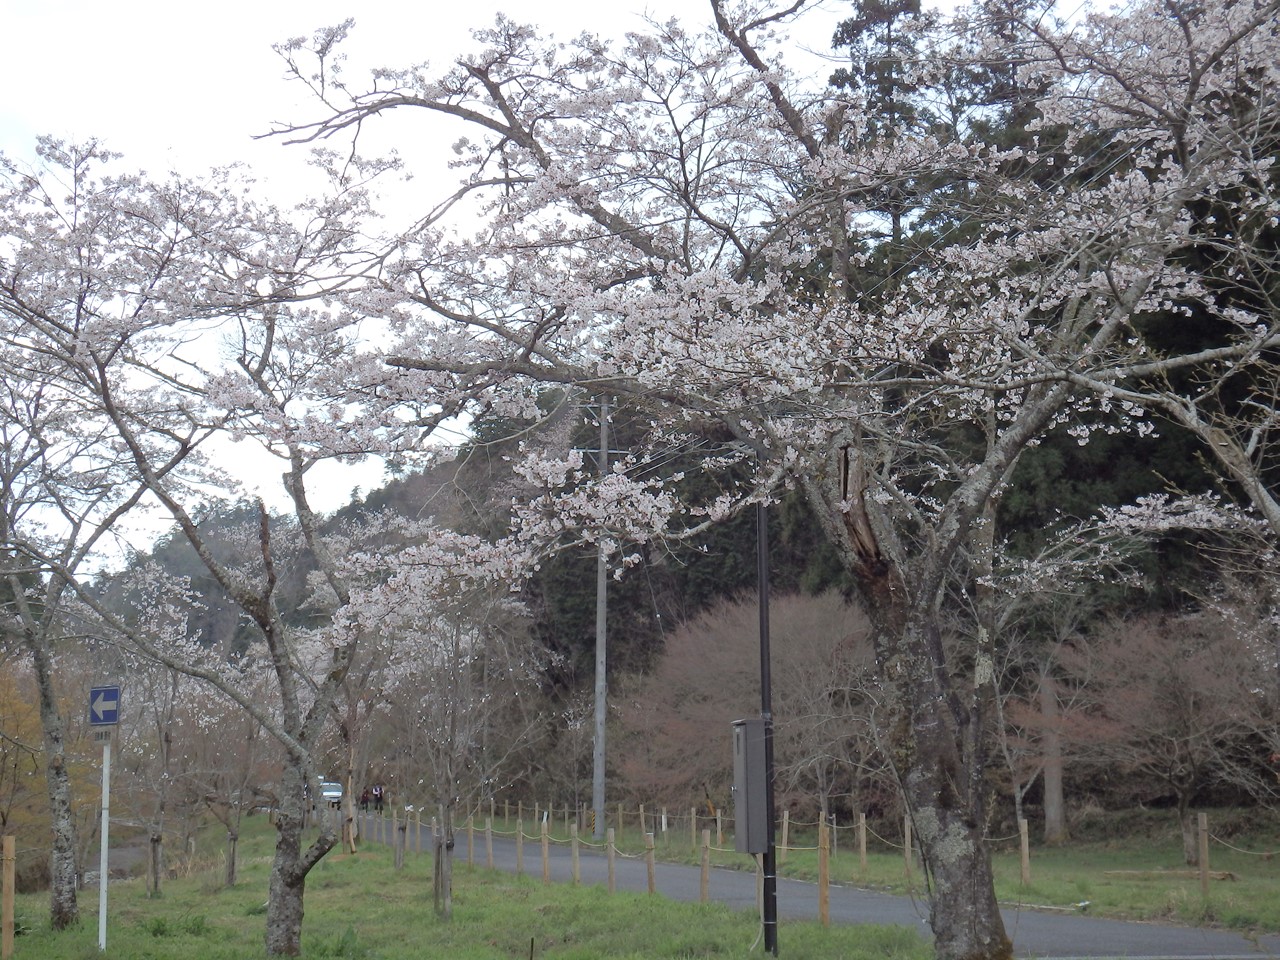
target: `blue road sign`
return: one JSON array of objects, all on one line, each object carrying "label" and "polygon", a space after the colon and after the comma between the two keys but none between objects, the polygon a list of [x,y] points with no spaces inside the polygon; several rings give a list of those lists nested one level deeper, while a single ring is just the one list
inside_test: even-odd
[{"label": "blue road sign", "polygon": [[118,723],[120,704],[120,686],[104,686],[91,688],[89,707],[89,721],[91,725],[113,725]]}]

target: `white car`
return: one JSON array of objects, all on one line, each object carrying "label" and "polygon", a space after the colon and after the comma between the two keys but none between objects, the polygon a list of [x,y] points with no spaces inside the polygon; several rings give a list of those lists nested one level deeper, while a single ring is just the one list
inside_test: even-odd
[{"label": "white car", "polygon": [[342,784],[334,781],[321,781],[320,785],[322,797],[330,807],[337,807],[340,805],[344,792]]}]

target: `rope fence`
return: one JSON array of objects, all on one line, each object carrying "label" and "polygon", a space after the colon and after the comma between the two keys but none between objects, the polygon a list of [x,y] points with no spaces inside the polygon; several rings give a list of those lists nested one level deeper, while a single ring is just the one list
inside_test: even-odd
[{"label": "rope fence", "polygon": [[[516,873],[525,874],[524,846],[527,841],[539,844],[542,882],[552,883],[550,850],[554,846],[569,846],[572,884],[581,884],[581,848],[606,858],[608,891],[616,892],[616,860],[645,860],[648,892],[657,893],[656,861],[659,838],[667,846],[683,828],[667,810],[629,812],[618,804],[616,824],[607,827],[603,841],[586,840],[582,834],[588,811],[535,805],[532,810],[536,833],[526,831],[523,804],[517,802],[514,826],[504,820],[504,829],[495,828],[495,804],[491,800],[481,826],[476,825],[484,806],[476,804],[461,822],[460,831],[466,836],[466,863],[474,867],[478,848],[476,833],[482,833],[486,868],[495,869],[494,836],[515,840]],[[865,814],[859,814],[855,823],[840,825],[833,816],[813,821],[792,821],[784,810],[778,851],[780,864],[788,853],[817,853],[817,892],[820,921],[829,925],[829,889],[839,830],[854,830],[860,873],[866,875],[869,836],[887,851],[901,851],[908,880],[913,876],[912,825],[909,816],[902,820],[902,843],[878,833],[867,826]],[[445,841],[440,819],[432,816],[425,824],[420,807],[392,808],[388,814],[365,812],[353,822],[362,840],[394,847],[396,870],[403,869],[405,855],[412,846],[418,854],[424,853],[424,834],[430,838],[427,853],[438,856]],[[689,813],[695,858],[701,869],[700,900],[709,901],[712,854],[725,858],[742,857],[736,847],[724,845],[725,826],[733,827],[733,819],[716,810],[715,816],[691,808]],[[11,960],[14,932],[15,866],[19,856],[43,851],[41,847],[18,847],[14,835],[5,835],[0,853],[3,894],[0,909],[0,960]],[[1230,872],[1209,870],[1211,842],[1240,855],[1270,859],[1280,855],[1280,850],[1247,850],[1209,832],[1207,813],[1197,815],[1198,870],[1176,872],[1199,879],[1202,897],[1209,898],[1209,879],[1237,879]],[[1027,820],[1018,820],[1018,834],[985,838],[988,843],[1006,843],[1018,838],[1021,852],[1021,884],[1027,886],[1031,880]],[[620,825],[630,820],[640,828],[638,849],[624,850],[619,845]],[[816,829],[817,844],[792,843],[791,828]],[[1174,874],[1170,871],[1107,871],[1138,876]],[[564,836],[554,835],[551,828],[553,819],[564,826]],[[627,844],[635,844],[634,833],[626,832]],[[760,858],[752,857],[757,874],[761,868]],[[504,804],[504,818],[511,805]]]}]

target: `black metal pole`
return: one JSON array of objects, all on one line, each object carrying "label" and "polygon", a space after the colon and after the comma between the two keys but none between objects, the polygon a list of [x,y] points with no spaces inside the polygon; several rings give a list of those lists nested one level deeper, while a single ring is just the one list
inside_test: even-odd
[{"label": "black metal pole", "polygon": [[761,716],[764,721],[765,780],[766,784],[767,848],[763,856],[763,935],[765,952],[776,957],[778,952],[777,887],[775,832],[774,754],[769,631],[769,578],[767,510],[763,501],[757,505],[757,545],[759,608],[761,698]]}]

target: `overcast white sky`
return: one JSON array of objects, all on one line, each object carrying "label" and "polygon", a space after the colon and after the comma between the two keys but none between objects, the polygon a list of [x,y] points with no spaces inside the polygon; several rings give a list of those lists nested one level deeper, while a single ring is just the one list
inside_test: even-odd
[{"label": "overcast white sky", "polygon": [[[214,166],[247,163],[264,192],[283,203],[299,199],[306,149],[253,138],[270,130],[274,122],[316,117],[317,112],[302,84],[285,80],[284,65],[271,44],[355,17],[356,25],[344,47],[348,55],[347,78],[357,87],[366,67],[428,62],[442,74],[460,53],[476,48],[471,30],[491,25],[499,11],[567,40],[585,31],[616,37],[642,28],[645,13],[661,21],[677,17],[691,27],[711,22],[708,0],[296,0],[0,0],[0,150],[15,159],[32,159],[36,136],[45,133],[73,141],[95,137],[123,156],[123,167],[162,175],[171,169],[195,177]],[[319,508],[336,509],[357,483],[367,490],[381,482],[380,467],[336,471]],[[812,47],[825,50],[835,21],[850,8],[845,0],[825,0],[808,33]],[[278,466],[264,464],[262,484],[252,484],[273,503],[279,494]],[[442,191],[430,188],[430,171],[416,170],[418,186],[437,199]]]},{"label": "overcast white sky", "polygon": [[[585,30],[612,37],[642,26],[644,13],[663,20],[676,16],[691,24],[711,21],[707,0],[454,0],[212,0],[202,3],[149,0],[0,0],[3,40],[0,50],[0,150],[15,158],[29,155],[36,135],[46,133],[70,139],[97,137],[124,156],[125,166],[160,174],[171,168],[194,176],[211,167],[238,161],[252,164],[256,173],[278,181],[305,161],[304,152],[274,140],[254,141],[275,122],[316,116],[301,84],[285,82],[283,65],[271,44],[355,17],[356,27],[345,45],[351,63],[346,74],[354,82],[364,67],[429,62],[442,73],[459,53],[476,47],[469,31],[492,24],[498,11],[567,39]],[[815,17],[828,26],[846,3],[826,0],[831,12]],[[823,45],[832,28],[816,30]]]}]

